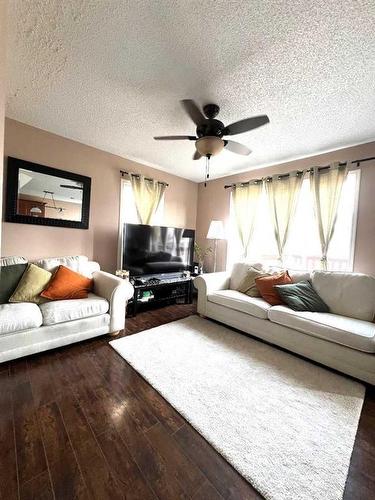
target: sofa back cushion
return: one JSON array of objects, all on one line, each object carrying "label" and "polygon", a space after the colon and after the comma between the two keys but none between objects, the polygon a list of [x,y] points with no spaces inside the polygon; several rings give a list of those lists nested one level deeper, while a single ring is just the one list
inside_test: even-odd
[{"label": "sofa back cushion", "polygon": [[25,264],[29,261],[23,257],[15,256],[11,256],[7,257],[4,257],[0,258],[0,267],[3,267],[18,264]]},{"label": "sofa back cushion", "polygon": [[56,272],[59,266],[61,265],[76,272],[85,276],[91,278],[93,273],[100,270],[100,266],[97,262],[89,261],[87,256],[77,255],[79,256],[70,256],[56,257],[40,259],[33,262],[38,266],[52,273]]},{"label": "sofa back cushion", "polygon": [[366,321],[373,321],[375,313],[375,278],[368,275],[356,273],[345,273],[322,271],[314,271],[312,274],[312,284],[317,293],[328,306],[331,313],[354,318]]}]

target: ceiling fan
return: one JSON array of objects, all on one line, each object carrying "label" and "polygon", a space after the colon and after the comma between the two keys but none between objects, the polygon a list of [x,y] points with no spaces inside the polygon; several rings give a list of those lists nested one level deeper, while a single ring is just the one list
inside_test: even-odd
[{"label": "ceiling fan", "polygon": [[206,157],[206,179],[209,179],[209,161],[211,157],[217,155],[224,149],[240,155],[248,155],[252,152],[247,146],[231,140],[224,138],[224,136],[231,136],[250,131],[266,124],[270,121],[267,115],[261,115],[248,118],[238,121],[226,126],[215,117],[219,114],[220,108],[217,104],[208,104],[203,107],[203,113],[195,102],[189,99],[181,100],[181,104],[196,126],[196,136],[188,135],[156,136],[154,140],[186,140],[195,141],[196,150],[193,156],[193,160],[198,160],[202,157]]}]

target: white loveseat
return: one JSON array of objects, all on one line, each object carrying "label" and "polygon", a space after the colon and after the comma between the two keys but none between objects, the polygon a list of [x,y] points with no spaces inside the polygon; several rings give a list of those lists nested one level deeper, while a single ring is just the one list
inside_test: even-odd
[{"label": "white loveseat", "polygon": [[[84,255],[43,259],[33,262],[38,266],[52,272],[61,264],[94,280],[94,289],[87,299],[79,299],[52,301],[39,305],[32,303],[0,304],[0,363],[13,359],[55,348],[104,334],[113,334],[124,328],[125,322],[125,314],[127,301],[132,297],[134,290],[130,283],[111,274],[101,271],[98,263],[89,261]],[[23,257],[8,257],[0,259],[0,267],[14,264],[27,263]]]},{"label": "white loveseat", "polygon": [[315,271],[310,274],[289,272],[294,282],[310,279],[315,289],[330,308],[330,313],[297,312],[286,306],[272,306],[261,298],[252,298],[236,290],[250,264],[238,263],[233,268],[232,273],[222,272],[201,275],[194,280],[194,284],[198,291],[198,301],[197,308],[200,315],[213,319],[313,360],[369,383],[375,385],[375,325],[373,321],[375,313],[375,278],[362,274]]}]

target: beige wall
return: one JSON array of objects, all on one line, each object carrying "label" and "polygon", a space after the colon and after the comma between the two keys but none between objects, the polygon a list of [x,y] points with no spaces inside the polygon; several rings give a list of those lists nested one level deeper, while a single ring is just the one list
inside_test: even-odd
[{"label": "beige wall", "polygon": [[90,221],[90,230],[83,230],[8,223],[3,222],[3,242],[2,255],[23,255],[29,258],[75,254],[84,254],[99,262],[104,270],[114,271],[116,267],[117,241],[120,187],[120,169],[143,174],[170,183],[165,193],[165,224],[178,227],[195,228],[198,185],[190,181],[178,177],[61,137],[7,118],[5,124],[5,155],[15,157],[92,177]]},{"label": "beige wall", "polygon": [[[226,221],[229,216],[230,190],[225,190],[224,185],[247,180],[277,173],[283,173],[299,169],[304,169],[316,165],[325,165],[333,161],[353,160],[368,157],[375,157],[375,142],[361,145],[274,166],[266,168],[255,170],[210,181],[205,188],[203,183],[199,185],[198,198],[197,225],[197,241],[204,245],[210,244],[205,237],[211,220],[216,219]],[[375,274],[375,160],[361,164],[361,177],[359,198],[358,217],[354,259],[354,271]],[[218,270],[225,269],[226,253],[226,242],[222,241],[218,245]],[[212,167],[214,170],[214,159]],[[206,264],[210,266],[210,261]]]},{"label": "beige wall", "polygon": [[[0,221],[2,216],[2,194],[3,164],[4,152],[3,148],[4,142],[4,130],[5,108],[6,81],[5,77],[6,73],[6,51],[5,47],[6,41],[6,0],[0,0]],[[1,254],[2,236],[1,225],[0,223],[0,256]]]}]

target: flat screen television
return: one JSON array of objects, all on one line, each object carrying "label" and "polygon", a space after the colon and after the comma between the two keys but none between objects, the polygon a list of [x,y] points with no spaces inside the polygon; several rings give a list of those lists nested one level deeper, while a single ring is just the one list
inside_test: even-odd
[{"label": "flat screen television", "polygon": [[174,273],[192,269],[193,261],[195,230],[189,229],[126,223],[123,230],[123,269],[129,270],[131,276],[153,275],[157,274]]}]

